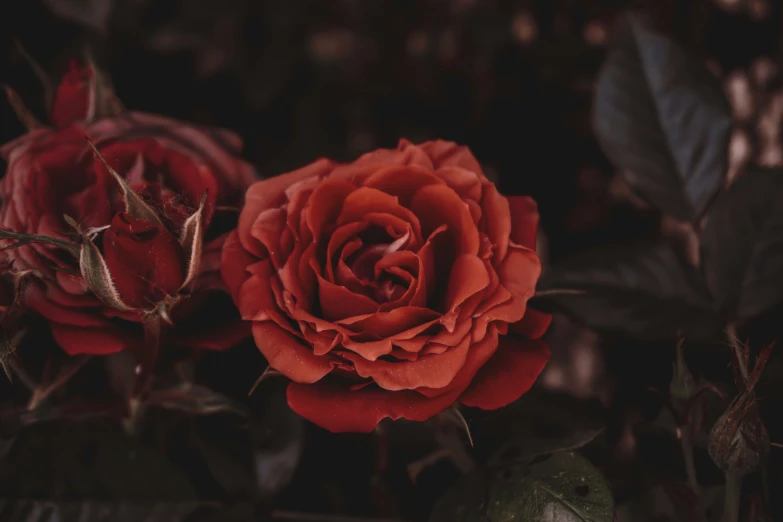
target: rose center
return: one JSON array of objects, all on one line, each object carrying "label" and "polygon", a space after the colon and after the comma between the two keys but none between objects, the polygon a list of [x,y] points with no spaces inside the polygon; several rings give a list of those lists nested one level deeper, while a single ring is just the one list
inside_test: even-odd
[{"label": "rose center", "polygon": [[364,246],[351,255],[346,261],[350,269],[356,277],[367,285],[369,296],[379,303],[393,302],[401,298],[407,290],[408,283],[402,278],[389,269],[384,269],[377,273],[376,268],[377,263],[390,254],[406,247],[411,237],[410,231],[395,239],[385,233],[385,241]]}]

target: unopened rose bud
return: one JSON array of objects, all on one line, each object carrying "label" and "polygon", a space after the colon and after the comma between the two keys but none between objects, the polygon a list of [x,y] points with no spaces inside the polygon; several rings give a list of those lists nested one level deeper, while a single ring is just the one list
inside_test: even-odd
[{"label": "unopened rose bud", "polygon": [[762,421],[756,401],[751,395],[746,393],[736,400],[714,425],[709,436],[708,451],[713,461],[724,471],[736,472],[743,475],[754,471],[768,454],[770,449],[770,439]]},{"label": "unopened rose bud", "polygon": [[684,359],[684,344],[682,340],[677,344],[672,380],[669,388],[670,396],[675,403],[686,401],[695,395],[697,390],[694,379]]}]

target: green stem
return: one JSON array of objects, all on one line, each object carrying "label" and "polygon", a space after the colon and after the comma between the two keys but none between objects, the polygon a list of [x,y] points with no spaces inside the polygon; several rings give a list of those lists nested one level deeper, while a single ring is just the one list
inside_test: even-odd
[{"label": "green stem", "polygon": [[724,522],[739,522],[741,494],[743,475],[735,471],[725,471],[725,487]]},{"label": "green stem", "polygon": [[79,246],[70,241],[46,235],[19,233],[5,229],[0,229],[0,239],[5,239],[14,240],[18,242],[5,248],[14,248],[29,243],[39,243],[53,245],[64,249],[70,253],[75,257],[79,258]]},{"label": "green stem", "polygon": [[680,439],[683,454],[688,484],[693,493],[699,496],[700,491],[696,473],[692,446],[689,441],[687,436],[683,435]]}]

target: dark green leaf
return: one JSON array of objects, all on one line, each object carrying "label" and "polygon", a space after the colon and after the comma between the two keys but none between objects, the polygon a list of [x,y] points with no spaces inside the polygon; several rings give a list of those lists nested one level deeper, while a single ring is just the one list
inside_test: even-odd
[{"label": "dark green leaf", "polygon": [[476,422],[477,452],[484,448],[491,448],[493,452],[488,461],[491,466],[507,465],[513,462],[528,462],[536,457],[560,451],[574,450],[586,445],[596,438],[604,429],[605,411],[599,401],[584,401],[565,394],[556,394],[534,389],[512,404],[489,414],[480,422]]},{"label": "dark green leaf", "polygon": [[247,412],[229,398],[204,386],[188,383],[184,383],[172,388],[154,390],[150,393],[147,400],[147,404],[164,408],[178,410],[188,413],[200,415],[210,415],[223,412],[246,416]]},{"label": "dark green leaf", "polygon": [[556,453],[550,457],[536,461],[528,465],[517,465],[470,475],[438,501],[430,518],[430,522],[512,522],[610,522],[613,518],[613,499],[608,485],[602,475],[585,458],[569,453]]},{"label": "dark green leaf", "polygon": [[252,397],[255,415],[251,425],[255,450],[253,459],[259,496],[266,501],[270,500],[289,483],[299,463],[303,449],[305,432],[303,419],[291,410],[287,403],[285,392],[288,382],[283,380],[273,379],[261,384]]},{"label": "dark green leaf", "polygon": [[138,501],[140,502],[118,502],[98,501],[74,502],[62,501],[56,502],[40,500],[27,499],[23,500],[0,500],[0,519],[9,522],[59,522],[68,521],[91,522],[181,522],[199,520],[196,515],[211,508],[210,504],[195,502],[169,502],[161,503]]},{"label": "dark green leaf", "polygon": [[289,409],[285,396],[286,382],[267,381],[262,385],[252,399],[252,415],[242,416],[220,414],[195,418],[195,427],[190,429],[188,437],[196,454],[202,459],[212,478],[220,487],[227,498],[245,498],[269,502],[288,484],[299,462],[303,446],[304,424],[301,418]]},{"label": "dark green leaf", "polygon": [[196,500],[196,495],[188,476],[171,464],[156,451],[125,434],[118,423],[106,419],[80,422],[56,421],[39,423],[23,430],[16,438],[0,468],[0,498],[29,498],[94,500],[98,499],[147,500]]},{"label": "dark green leaf", "polygon": [[687,337],[705,337],[715,332],[719,326],[717,314],[700,272],[680,257],[670,245],[660,242],[639,242],[599,250],[576,256],[544,273],[539,283],[539,290],[565,288],[585,291],[584,294],[556,294],[542,298],[589,326],[598,330],[616,332],[646,340],[664,340],[674,338],[680,330]]},{"label": "dark green leaf", "polygon": [[717,198],[708,216],[706,227],[702,235],[702,257],[706,278],[710,289],[724,312],[732,316],[747,318],[760,314],[783,302],[783,208],[780,204],[783,193],[783,168],[749,167],[729,188]]},{"label": "dark green leaf", "polygon": [[674,41],[652,29],[640,16],[628,15],[625,26],[620,29],[597,80],[594,103],[593,125],[598,139],[607,156],[621,169],[627,173],[627,181],[635,192],[667,213],[683,221],[693,221],[702,215],[719,188],[727,168],[727,150],[732,124],[730,107],[716,79],[699,63],[690,59]]},{"label": "dark green leaf", "polygon": [[670,483],[657,486],[642,494],[625,502],[616,509],[616,522],[656,522],[660,521],[675,522],[691,522],[702,520],[709,522],[718,522],[722,519],[724,487],[718,486],[702,487],[700,493],[700,505],[698,500],[685,483]]}]

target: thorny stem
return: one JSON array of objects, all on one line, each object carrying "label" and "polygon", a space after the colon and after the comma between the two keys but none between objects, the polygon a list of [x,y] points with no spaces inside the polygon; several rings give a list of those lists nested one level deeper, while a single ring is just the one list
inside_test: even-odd
[{"label": "thorny stem", "polygon": [[[743,475],[735,471],[725,471],[725,490],[724,513],[723,518],[724,522],[738,522],[739,518]],[[743,347],[738,338],[736,327],[733,323],[729,323],[726,331],[728,339],[734,350],[739,370],[743,380],[748,382],[748,370]]]},{"label": "thorny stem", "polygon": [[680,438],[681,447],[683,454],[688,484],[693,493],[699,496],[700,491],[696,473],[693,452],[693,447],[687,435],[684,432]]},{"label": "thorny stem", "polygon": [[735,471],[725,471],[725,498],[723,522],[738,522],[739,518],[741,494],[743,475]]},{"label": "thorny stem", "polygon": [[161,324],[161,317],[157,312],[148,316],[143,323],[144,331],[144,343],[143,352],[139,360],[139,365],[137,369],[137,379],[134,391],[128,401],[128,416],[124,422],[126,431],[131,434],[135,433],[138,423],[144,411],[144,406],[141,398],[147,391],[152,379],[152,375],[160,346]]},{"label": "thorny stem", "polygon": [[382,422],[376,427],[374,435],[375,443],[375,461],[373,474],[371,478],[373,500],[379,513],[383,515],[389,515],[394,511],[388,488],[385,479],[389,465],[389,443],[388,426]]},{"label": "thorny stem", "polygon": [[[34,410],[55,391],[68,382],[88,361],[90,357],[82,357],[72,361],[63,368],[61,368],[58,374],[51,383],[37,386],[33,391],[33,394],[28,405],[28,410]],[[49,367],[47,362],[47,368]]]},{"label": "thorny stem", "polygon": [[727,327],[727,337],[733,348],[736,356],[741,374],[744,380],[747,380],[748,376],[748,372],[742,346],[737,336],[736,326],[731,322]]},{"label": "thorny stem", "polygon": [[551,289],[549,290],[545,290],[539,291],[535,293],[535,297],[545,297],[561,295],[582,295],[588,293],[584,290],[572,289]]},{"label": "thorny stem", "polygon": [[4,248],[14,248],[29,243],[40,243],[53,245],[64,249],[77,258],[79,254],[79,249],[77,245],[72,242],[51,236],[36,234],[19,233],[4,229],[0,229],[0,239],[5,239],[14,240],[18,242]]},{"label": "thorny stem", "polygon": [[304,513],[284,511],[273,511],[271,514],[271,519],[277,521],[300,522],[406,522],[400,519],[380,518],[371,518],[357,517],[338,515],[330,515],[314,513]]},{"label": "thorny stem", "polygon": [[14,357],[9,357],[7,360],[8,365],[13,369],[14,373],[18,376],[20,380],[25,386],[28,390],[33,391],[35,390],[37,386],[34,380]]}]

